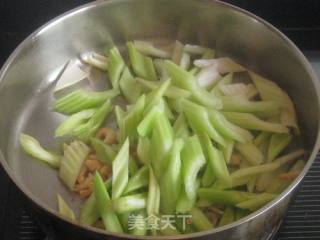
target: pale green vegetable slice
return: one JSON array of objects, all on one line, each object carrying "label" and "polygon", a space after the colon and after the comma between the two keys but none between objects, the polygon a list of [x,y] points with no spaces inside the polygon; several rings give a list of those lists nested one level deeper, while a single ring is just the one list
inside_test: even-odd
[{"label": "pale green vegetable slice", "polygon": [[268,150],[268,154],[267,161],[270,162],[278,156],[290,143],[292,139],[292,136],[287,134],[273,134],[271,137],[269,146]]},{"label": "pale green vegetable slice", "polygon": [[276,197],[277,195],[265,193],[262,193],[248,200],[237,204],[236,206],[239,208],[243,209],[247,209],[251,211],[254,211],[260,208],[265,205]]},{"label": "pale green vegetable slice", "polygon": [[125,67],[122,73],[121,77],[119,81],[119,84],[121,91],[126,99],[129,103],[135,103],[141,94],[142,89],[141,88],[141,87],[137,82],[136,80],[131,73],[128,67]]},{"label": "pale green vegetable slice", "polygon": [[116,213],[120,214],[134,211],[141,210],[146,208],[146,204],[147,194],[145,193],[140,193],[138,194],[130,195],[118,198],[119,199],[112,200],[112,208]]},{"label": "pale green vegetable slice", "polygon": [[213,226],[209,219],[206,216],[199,208],[194,207],[191,211],[192,219],[192,221],[197,230],[202,231],[208,230],[213,228]]},{"label": "pale green vegetable slice", "polygon": [[58,202],[58,208],[59,214],[61,214],[63,216],[72,220],[76,220],[76,218],[74,212],[71,208],[65,201],[62,197],[62,196],[58,194],[57,196]]},{"label": "pale green vegetable slice", "polygon": [[219,222],[218,226],[220,227],[228,224],[234,222],[235,218],[235,216],[234,209],[231,207],[226,207],[226,209],[225,209],[223,214]]},{"label": "pale green vegetable slice", "polygon": [[123,194],[126,195],[126,194],[148,186],[149,180],[149,171],[147,166],[144,166],[141,168],[130,178],[126,187]]},{"label": "pale green vegetable slice", "polygon": [[119,87],[119,81],[122,73],[125,66],[125,63],[117,47],[114,47],[110,49],[108,55],[108,73],[109,79],[114,89],[118,89]]},{"label": "pale green vegetable slice", "polygon": [[152,42],[140,40],[134,40],[133,42],[137,50],[146,55],[154,57],[165,58],[170,58],[171,54],[170,52],[155,47]]},{"label": "pale green vegetable slice", "polygon": [[151,166],[149,166],[149,187],[148,192],[147,205],[146,210],[147,208],[147,213],[149,216],[152,215],[156,215],[159,213],[160,203],[160,188]]},{"label": "pale green vegetable slice", "polygon": [[236,142],[235,147],[240,153],[250,164],[254,165],[258,165],[262,163],[264,158],[263,154],[261,152],[254,144],[250,143],[237,143]]},{"label": "pale green vegetable slice", "polygon": [[181,113],[176,119],[176,120],[173,126],[174,132],[176,137],[179,138],[186,138],[190,136],[190,131],[185,117],[183,113]]}]

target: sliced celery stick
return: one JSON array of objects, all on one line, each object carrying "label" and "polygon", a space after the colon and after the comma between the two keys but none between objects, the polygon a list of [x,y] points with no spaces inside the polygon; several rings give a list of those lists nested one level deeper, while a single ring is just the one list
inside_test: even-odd
[{"label": "sliced celery stick", "polygon": [[146,203],[147,195],[146,193],[141,193],[143,194],[138,194],[121,197],[112,201],[112,207],[115,212],[119,214],[130,212],[143,209],[146,207]]},{"label": "sliced celery stick", "polygon": [[148,186],[149,176],[149,171],[147,166],[144,166],[138,170],[135,175],[134,175],[130,178],[126,187],[123,193],[125,195],[129,193],[142,188]]},{"label": "sliced celery stick", "polygon": [[218,190],[210,188],[201,188],[199,189],[198,190],[198,196],[203,199],[205,199],[211,202],[211,204],[220,204],[229,206],[233,206],[237,204],[245,201],[251,199],[254,195],[250,193],[237,191],[229,190]]},{"label": "sliced celery stick", "polygon": [[258,90],[261,98],[264,100],[273,100],[280,104],[282,109],[281,118],[281,122],[286,126],[292,127],[295,129],[296,133],[299,133],[299,129],[298,127],[296,114],[293,103],[288,94],[283,91],[276,83],[269,80],[252,72],[248,71],[251,78]]},{"label": "sliced celery stick", "polygon": [[191,54],[202,55],[208,52],[209,50],[214,51],[213,49],[208,48],[197,45],[186,44],[184,47],[184,51],[189,53]]},{"label": "sliced celery stick", "polygon": [[231,181],[230,175],[225,161],[222,152],[217,149],[213,146],[211,141],[208,136],[209,135],[203,134],[201,136],[202,143],[204,146],[205,152],[207,153],[208,159],[208,163],[210,166],[214,175],[219,180],[225,183],[230,183]]},{"label": "sliced celery stick", "polygon": [[58,194],[57,196],[58,202],[58,208],[59,214],[61,214],[63,216],[72,220],[76,220],[76,218],[74,212],[71,208],[65,201],[62,197],[62,196]]},{"label": "sliced celery stick", "polygon": [[182,68],[173,63],[173,62],[166,60],[164,63],[164,67],[168,73],[172,81],[172,84],[181,88],[191,91],[192,95],[192,96],[195,100],[203,105],[211,107],[218,109],[222,109],[222,104],[220,100],[197,85],[197,84],[193,75]]},{"label": "sliced celery stick", "polygon": [[226,163],[229,164],[231,159],[231,157],[234,147],[234,141],[232,140],[226,140],[226,146],[224,147],[220,147],[221,151],[223,152]]},{"label": "sliced celery stick", "polygon": [[154,65],[152,59],[149,57],[145,56],[138,51],[132,42],[128,42],[127,44],[129,56],[130,61],[132,65],[132,67],[136,75],[143,78],[154,81],[157,80],[157,77]]},{"label": "sliced celery stick", "polygon": [[302,149],[298,149],[300,150],[295,151],[276,159],[271,163],[263,164],[259,166],[255,166],[246,168],[240,169],[232,173],[231,176],[234,179],[242,177],[256,175],[261,173],[270,172],[275,170],[285,164],[293,161],[298,158],[304,154],[304,150]]},{"label": "sliced celery stick", "polygon": [[160,80],[164,80],[169,78],[169,77],[163,65],[164,61],[163,59],[155,59],[154,62],[155,67],[158,74],[159,76],[160,74]]},{"label": "sliced celery stick", "polygon": [[180,154],[182,150],[184,143],[182,139],[176,139],[173,143],[172,147],[169,154],[166,168],[162,176],[160,183],[160,193],[161,191],[160,206],[161,212],[165,214],[173,214],[175,211],[176,203],[180,193],[182,183],[181,179],[182,175],[181,170],[181,161]]},{"label": "sliced celery stick", "polygon": [[129,139],[127,138],[121,147],[114,160],[112,166],[112,199],[116,199],[120,197],[122,194],[128,182],[128,178],[129,152]]},{"label": "sliced celery stick", "polygon": [[170,58],[171,54],[171,53],[166,51],[159,48],[156,48],[151,42],[139,40],[138,40],[133,41],[133,42],[137,50],[141,52],[143,54],[154,57],[165,58]]},{"label": "sliced celery stick", "polygon": [[105,120],[107,116],[112,110],[112,105],[109,100],[101,106],[92,116],[87,122],[81,125],[74,129],[72,134],[80,139],[84,141],[88,141],[97,131],[101,126]]},{"label": "sliced celery stick", "polygon": [[129,225],[129,233],[138,236],[143,236],[147,234],[147,222],[146,220],[147,216],[145,210],[140,210],[142,211],[138,211],[136,214],[132,215],[134,216],[133,222],[134,221],[130,227]]},{"label": "sliced celery stick", "polygon": [[228,84],[220,86],[219,87],[219,88],[224,95],[229,96],[240,96],[244,98],[245,99],[249,99],[257,95],[258,94],[258,90],[256,88],[253,84],[235,83],[231,84]]},{"label": "sliced celery stick", "polygon": [[156,215],[159,213],[160,203],[160,188],[158,183],[151,166],[149,166],[149,187],[148,192],[147,205],[146,210],[147,208],[147,213],[149,216],[152,215]]},{"label": "sliced celery stick", "polygon": [[69,117],[61,123],[55,131],[55,137],[60,137],[66,135],[71,134],[74,129],[81,125],[87,120],[92,117],[92,116],[95,112],[98,109],[87,109],[80,112],[74,114]]},{"label": "sliced celery stick", "polygon": [[86,158],[90,151],[89,147],[87,145],[80,141],[74,141],[69,144],[66,146],[64,151],[64,155],[61,161],[59,172],[59,176],[67,186],[70,190],[74,190],[74,186],[77,178],[80,172],[81,167],[83,162]]},{"label": "sliced celery stick", "polygon": [[262,132],[254,139],[253,143],[258,147],[260,147],[264,142],[268,142],[272,134],[269,132]]},{"label": "sliced celery stick", "polygon": [[245,98],[241,96],[233,95],[235,96],[227,96],[221,97],[221,98],[223,105],[223,111],[237,112],[258,113],[262,113],[267,114],[271,112],[272,113],[279,110],[279,106],[280,107],[278,103],[274,101],[250,101]]},{"label": "sliced celery stick", "polygon": [[257,177],[256,186],[257,191],[262,192],[267,191],[265,190],[271,186],[269,185],[275,185],[273,184],[274,180],[279,181],[279,180],[277,177],[278,175],[284,171],[282,166],[274,171],[261,174]]},{"label": "sliced celery stick", "polygon": [[200,142],[197,136],[192,136],[194,137],[189,137],[186,141],[183,149],[181,154],[182,166],[182,173],[185,190],[186,194],[189,199],[194,199],[196,195],[196,183],[197,175],[200,169],[204,166],[205,162],[205,158],[202,150]]},{"label": "sliced celery stick", "polygon": [[137,154],[139,160],[142,164],[146,165],[150,163],[150,139],[148,138],[144,138],[142,137],[138,139]]},{"label": "sliced celery stick", "polygon": [[164,81],[158,88],[149,93],[146,97],[146,102],[145,113],[149,112],[149,111],[153,106],[158,105],[171,83],[171,80],[169,79],[165,81]]},{"label": "sliced celery stick", "polygon": [[151,161],[151,165],[152,165],[155,172],[156,177],[159,179],[167,163],[167,156],[173,143],[173,139],[174,135],[172,127],[169,120],[166,116],[166,115],[162,113],[158,117],[155,121],[154,128],[152,134],[150,149],[150,155],[152,156]]},{"label": "sliced celery stick", "polygon": [[143,112],[146,104],[146,100],[145,95],[141,95],[135,104],[129,112],[123,119],[122,123],[122,127],[120,135],[121,135],[121,142],[127,137],[129,137],[130,141],[132,141],[138,136],[137,129],[137,128],[143,117]]},{"label": "sliced celery stick", "polygon": [[247,185],[251,178],[250,176],[245,176],[243,177],[231,177],[231,183],[226,183],[219,180],[216,181],[211,187],[214,189],[218,190],[231,189],[237,187]]},{"label": "sliced celery stick", "polygon": [[118,89],[119,85],[119,82],[121,74],[125,66],[125,63],[117,47],[113,47],[113,48],[109,50],[108,57],[108,73],[109,79],[114,89]]},{"label": "sliced celery stick", "polygon": [[262,163],[264,158],[263,154],[261,152],[254,144],[250,143],[237,143],[236,142],[235,147],[239,152],[250,164],[254,165],[258,165]]},{"label": "sliced celery stick", "polygon": [[101,70],[106,71],[108,70],[108,61],[107,57],[104,56],[95,52],[87,52],[89,53],[84,53],[80,55],[81,60],[82,60],[86,63],[97,68]]},{"label": "sliced celery stick", "polygon": [[257,181],[257,176],[251,176],[249,182],[247,184],[247,190],[249,193],[253,193],[255,189],[256,179]]},{"label": "sliced celery stick", "polygon": [[218,225],[220,227],[226,225],[235,221],[235,216],[234,209],[231,207],[226,207],[226,210],[225,208],[224,213],[221,218]]},{"label": "sliced celery stick", "polygon": [[188,70],[190,66],[190,61],[191,63],[190,59],[190,55],[188,53],[184,52],[183,52],[181,60],[179,65],[184,69]]},{"label": "sliced celery stick", "polygon": [[97,172],[94,179],[94,194],[96,199],[99,212],[103,222],[105,228],[109,231],[122,233],[123,229],[119,220],[118,216],[114,213],[109,195],[101,177],[98,172]]},{"label": "sliced celery stick", "polygon": [[161,98],[163,99],[160,99],[159,105],[163,107],[164,111],[163,109],[165,115],[167,116],[170,121],[175,119],[175,116],[167,102],[165,98]]},{"label": "sliced celery stick", "polygon": [[217,131],[212,125],[210,121],[209,116],[205,108],[190,101],[183,99],[181,102],[182,108],[185,115],[191,128],[198,134],[204,133],[208,134],[211,139],[223,146],[227,145],[224,139]]},{"label": "sliced celery stick", "polygon": [[100,106],[108,100],[113,98],[119,94],[119,90],[110,90],[102,92],[91,92],[83,90],[77,90],[55,101],[53,108],[55,111],[67,114],[71,114],[76,113],[83,110],[93,108]]},{"label": "sliced celery stick", "polygon": [[184,50],[184,46],[180,41],[176,40],[175,43],[172,55],[172,61],[178,65],[180,65]]},{"label": "sliced celery stick", "polygon": [[209,66],[211,67],[202,68],[197,75],[197,81],[199,86],[207,89],[210,88],[212,88],[221,78],[221,76],[217,70],[215,66]]},{"label": "sliced celery stick", "polygon": [[88,225],[91,226],[95,224],[99,218],[99,211],[97,206],[96,201],[94,194],[89,195],[91,196],[85,201],[86,202],[82,205],[80,213],[79,222],[84,225]]},{"label": "sliced celery stick", "polygon": [[[196,200],[196,195],[191,198],[188,197],[186,193],[184,185],[182,185],[182,188],[179,195],[176,206],[176,212],[184,214],[185,213],[189,213],[194,206],[195,206]],[[199,184],[198,180],[196,183],[196,188],[198,188]]]},{"label": "sliced celery stick", "polygon": [[174,132],[176,137],[179,138],[186,138],[190,136],[190,133],[187,122],[182,112],[177,118],[173,126]]},{"label": "sliced celery stick", "polygon": [[[126,113],[121,107],[117,105],[118,106],[115,106],[114,110],[117,122],[118,127],[121,135],[122,132],[123,134],[123,120],[126,115]],[[120,137],[121,139],[121,136]]]},{"label": "sliced celery stick", "polygon": [[267,161],[270,162],[274,159],[288,146],[292,139],[292,136],[287,134],[273,134],[271,137],[269,146],[268,150],[268,154]]},{"label": "sliced celery stick", "polygon": [[216,179],[216,176],[214,174],[210,164],[207,164],[206,169],[205,167],[205,171],[201,179],[201,183],[203,187],[208,187],[212,185]]},{"label": "sliced celery stick", "polygon": [[230,73],[228,74],[218,81],[218,83],[211,89],[210,93],[216,96],[220,96],[222,93],[220,89],[223,86],[229,84],[231,84],[233,79],[233,73]]},{"label": "sliced celery stick", "polygon": [[242,72],[247,70],[242,66],[231,59],[232,58],[225,57],[221,58],[211,59],[204,59],[196,60],[194,61],[194,65],[200,67],[206,67],[214,65],[218,69],[219,73],[223,74],[231,72]]},{"label": "sliced celery stick", "polygon": [[208,230],[213,228],[213,226],[209,219],[206,216],[199,208],[194,207],[191,211],[193,225],[194,225],[198,231],[203,231]]},{"label": "sliced celery stick", "polygon": [[239,208],[243,209],[247,209],[251,211],[254,211],[260,208],[265,205],[276,197],[277,195],[265,193],[262,193],[248,200],[237,204],[236,206]]},{"label": "sliced celery stick", "polygon": [[287,133],[289,132],[288,128],[281,124],[264,121],[256,117],[252,114],[248,113],[228,112],[223,112],[224,115],[228,120],[241,127],[252,130],[257,130],[270,132],[279,133]]},{"label": "sliced celery stick", "polygon": [[144,137],[150,135],[154,124],[157,118],[163,111],[160,107],[156,105],[144,116],[142,120],[137,127],[137,130],[140,136]]},{"label": "sliced celery stick", "polygon": [[136,80],[131,73],[128,67],[125,67],[122,73],[121,77],[119,81],[119,85],[122,92],[124,96],[129,103],[135,103],[138,98],[141,94],[141,87],[137,82]]},{"label": "sliced celery stick", "polygon": [[[178,87],[170,85],[165,92],[164,95],[165,96],[169,98],[177,99],[178,98],[187,98],[191,96],[191,93],[188,91]],[[145,87],[151,90],[154,90],[160,87],[161,83],[161,82],[150,81],[140,78],[136,78],[137,82],[141,84]]]},{"label": "sliced celery stick", "polygon": [[97,155],[99,160],[107,164],[111,164],[114,159],[116,155],[116,153],[114,149],[110,146],[106,144],[101,140],[97,138],[91,138],[91,144],[95,151]]},{"label": "sliced celery stick", "polygon": [[26,153],[27,153],[33,157],[44,162],[48,164],[52,167],[55,168],[59,168],[60,164],[61,156],[45,149],[40,145],[39,141],[32,137],[26,134],[22,133],[20,135],[20,143]]},{"label": "sliced celery stick", "polygon": [[237,126],[228,121],[220,112],[213,109],[209,110],[208,110],[210,121],[212,124],[218,131],[220,133],[225,137],[229,139],[235,140],[242,143],[251,141],[253,138],[252,134],[248,131]]}]

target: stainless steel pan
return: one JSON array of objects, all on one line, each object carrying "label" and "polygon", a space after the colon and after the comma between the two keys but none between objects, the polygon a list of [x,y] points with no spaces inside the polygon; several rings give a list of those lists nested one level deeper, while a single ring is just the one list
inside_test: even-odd
[{"label": "stainless steel pan", "polygon": [[[76,197],[62,185],[55,172],[24,154],[19,146],[18,139],[19,133],[23,131],[35,136],[45,145],[53,149],[59,148],[53,137],[53,132],[59,122],[59,115],[50,111],[52,96],[52,85],[63,65],[70,59],[76,58],[80,53],[92,50],[100,50],[113,44],[120,44],[132,39],[145,39],[152,38],[170,40],[178,39],[185,42],[211,46],[215,48],[219,56],[230,56],[252,69],[279,83],[293,98],[298,114],[307,153],[308,162],[303,172],[285,192],[265,207],[241,220],[221,228],[184,236],[166,237],[162,239],[196,238],[201,239],[266,239],[279,224],[285,213],[289,202],[296,187],[308,170],[314,159],[319,147],[319,115],[320,111],[318,82],[307,60],[291,41],[265,21],[243,10],[218,1],[194,0],[112,0],[94,2],[68,12],[45,25],[32,34],[14,51],[1,70],[0,77],[0,135],[1,163],[10,177],[20,190],[26,195],[37,211],[48,218],[53,225],[66,233],[74,233],[74,239],[89,238],[123,237],[136,239],[137,237],[106,232],[89,227],[78,225],[56,215],[56,192],[60,193],[77,208],[80,204]],[[148,239],[153,237],[143,237]]]}]

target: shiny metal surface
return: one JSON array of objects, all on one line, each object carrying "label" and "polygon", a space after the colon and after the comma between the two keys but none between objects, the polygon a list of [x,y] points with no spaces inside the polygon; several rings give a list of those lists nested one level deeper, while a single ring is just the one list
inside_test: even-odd
[{"label": "shiny metal surface", "polygon": [[[74,224],[56,215],[56,192],[60,193],[77,208],[79,201],[63,187],[55,172],[24,154],[18,144],[18,134],[23,131],[35,136],[48,148],[55,149],[59,147],[53,136],[53,131],[62,117],[50,111],[53,82],[66,62],[84,52],[94,50],[102,50],[115,44],[121,44],[130,39],[159,39],[167,41],[178,39],[184,42],[201,44],[214,47],[219,56],[230,56],[251,69],[279,83],[294,100],[303,134],[308,161],[305,169],[298,178],[282,195],[260,210],[239,221],[221,228],[189,235],[163,238],[164,239],[194,238],[201,239],[240,239],[266,239],[278,225],[286,211],[292,192],[309,168],[319,147],[319,122],[320,110],[318,82],[309,64],[299,50],[283,35],[267,23],[251,14],[230,5],[216,1],[196,0],[113,0],[94,2],[67,13],[42,27],[25,40],[15,51],[2,68],[0,75],[0,135],[1,163],[17,186],[35,203],[41,214],[48,213],[58,227],[89,238],[105,239],[105,235],[117,237],[131,237],[127,235],[114,234],[83,226],[79,228]],[[72,227],[67,230],[66,226]]]}]

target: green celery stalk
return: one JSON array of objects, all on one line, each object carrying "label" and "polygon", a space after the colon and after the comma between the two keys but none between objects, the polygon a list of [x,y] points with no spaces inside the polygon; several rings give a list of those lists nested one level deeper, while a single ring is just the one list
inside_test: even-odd
[{"label": "green celery stalk", "polygon": [[176,137],[179,138],[186,138],[190,136],[190,133],[186,119],[183,113],[181,113],[176,119],[176,120],[173,126],[174,132]]},{"label": "green celery stalk", "polygon": [[156,215],[159,214],[160,202],[160,188],[158,183],[151,166],[149,166],[149,185],[147,203],[147,208],[146,206],[148,216],[152,215]]},{"label": "green celery stalk", "polygon": [[155,121],[158,117],[163,111],[164,110],[157,105],[154,105],[147,114],[146,113],[142,120],[137,127],[137,131],[140,136],[145,137],[150,135],[152,131]]},{"label": "green celery stalk", "polygon": [[168,155],[167,167],[165,169],[160,182],[160,189],[161,195],[160,204],[161,212],[165,214],[173,214],[175,211],[176,205],[181,189],[182,182],[181,179],[182,174],[181,173],[181,158],[180,156],[184,143],[182,139],[175,139]]},{"label": "green celery stalk", "polygon": [[221,98],[223,105],[223,111],[237,112],[254,113],[262,113],[266,114],[270,112],[274,112],[279,110],[280,107],[278,103],[274,101],[250,101],[240,96],[234,95],[236,96],[227,96],[221,97]]},{"label": "green celery stalk", "polygon": [[129,226],[129,230],[130,234],[132,234],[138,236],[143,236],[147,234],[147,223],[146,218],[147,216],[145,210],[142,210],[137,212],[137,215],[133,215],[136,217],[133,220],[134,222],[130,228]]},{"label": "green celery stalk", "polygon": [[[195,205],[197,196],[196,195],[191,198],[188,197],[186,193],[184,185],[182,185],[182,188],[179,195],[178,200],[177,198],[176,211],[178,213],[183,213],[181,214],[189,213],[191,210]],[[199,181],[197,181],[196,184],[196,185],[197,190],[199,185]]]},{"label": "green celery stalk", "polygon": [[207,153],[208,159],[208,164],[209,164],[214,175],[217,179],[225,183],[230,183],[231,181],[230,175],[225,161],[222,152],[215,148],[212,143],[208,136],[209,135],[203,134],[201,136],[202,143],[204,146],[205,152]]},{"label": "green celery stalk", "polygon": [[154,46],[151,42],[139,40],[138,40],[133,41],[133,42],[137,50],[146,55],[152,56],[155,57],[164,58],[168,58],[170,57],[170,53],[161,49],[154,47]]},{"label": "green celery stalk", "polygon": [[257,176],[251,176],[250,179],[247,184],[247,190],[249,193],[253,193],[254,192],[257,179]]},{"label": "green celery stalk", "polygon": [[191,211],[192,218],[192,222],[194,226],[195,226],[198,231],[204,231],[212,229],[213,227],[212,223],[210,221],[202,211],[198,208],[194,207]]},{"label": "green celery stalk", "polygon": [[221,145],[225,147],[226,143],[224,139],[217,131],[212,125],[210,121],[209,116],[205,108],[201,106],[191,102],[191,101],[183,99],[181,102],[183,111],[188,121],[190,126],[198,135],[204,132],[209,135],[210,138]]},{"label": "green celery stalk", "polygon": [[99,212],[103,222],[105,228],[109,231],[122,233],[123,231],[121,224],[118,217],[113,210],[110,198],[102,178],[98,172],[97,172],[94,179],[94,194],[96,199]]},{"label": "green celery stalk", "polygon": [[126,187],[123,193],[125,195],[132,192],[145,187],[148,186],[149,180],[149,171],[147,166],[144,166],[138,170],[135,175],[134,175],[130,178]]},{"label": "green celery stalk", "polygon": [[179,66],[178,66],[171,61],[165,60],[164,62],[164,66],[170,77],[172,81],[172,84],[179,87],[190,91],[192,95],[193,98],[198,102],[203,105],[217,109],[221,109],[222,105],[221,100],[212,95],[205,90],[198,86],[194,76]]},{"label": "green celery stalk", "polygon": [[265,205],[276,197],[277,195],[265,193],[262,193],[246,201],[241,202],[236,205],[237,207],[243,209],[247,209],[251,211],[254,211],[260,208]]},{"label": "green celery stalk", "polygon": [[233,189],[233,188],[246,185],[249,182],[251,177],[249,176],[246,176],[242,177],[238,177],[232,178],[231,176],[231,182],[227,183],[226,183],[220,180],[217,180],[211,187],[214,189],[218,190]]},{"label": "green celery stalk", "polygon": [[192,137],[189,137],[186,141],[183,149],[181,153],[182,167],[182,175],[186,194],[189,199],[194,199],[196,195],[196,185],[197,185],[196,181],[198,173],[200,170],[204,165],[206,161],[202,150],[200,142],[197,136],[196,135]]},{"label": "green celery stalk", "polygon": [[125,139],[125,138],[129,137],[130,141],[134,140],[138,137],[137,128],[143,117],[143,112],[146,104],[146,100],[145,95],[141,95],[135,104],[129,112],[123,119],[122,123],[122,127],[120,135],[121,135],[121,141],[122,143]]},{"label": "green celery stalk", "polygon": [[211,109],[212,110],[208,110],[210,121],[212,124],[218,131],[221,134],[225,137],[243,143],[251,141],[253,138],[252,134],[250,132],[235,125],[230,122],[218,111]]},{"label": "green celery stalk", "polygon": [[154,128],[152,134],[150,149],[150,155],[152,156],[151,161],[151,165],[152,165],[155,172],[155,175],[159,178],[165,167],[167,163],[167,157],[174,140],[174,135],[172,127],[169,120],[166,116],[165,114],[160,114],[156,120],[155,121]]},{"label": "green celery stalk", "polygon": [[80,125],[84,123],[86,120],[90,119],[97,109],[87,109],[82,111],[81,111],[72,115],[62,122],[55,131],[55,137],[59,137],[73,133],[71,132]]},{"label": "green celery stalk", "polygon": [[125,119],[126,113],[120,106],[116,105],[114,109],[115,115],[116,116],[117,124],[120,130],[121,130],[121,127],[124,117]]},{"label": "green celery stalk", "polygon": [[101,106],[92,116],[87,122],[81,125],[74,129],[72,134],[80,139],[84,141],[88,141],[97,131],[101,126],[105,120],[107,116],[112,110],[112,105],[110,101],[109,100]]},{"label": "green celery stalk", "polygon": [[[181,98],[187,98],[191,96],[191,93],[188,91],[178,87],[170,85],[166,90],[164,93],[164,96],[174,99]],[[155,90],[159,88],[162,82],[150,81],[140,78],[136,78],[136,81],[146,88],[151,90]]]},{"label": "green celery stalk", "polygon": [[130,62],[134,71],[137,76],[143,78],[153,81],[157,80],[157,77],[154,65],[152,59],[149,57],[145,56],[138,51],[132,42],[128,42],[127,44]]},{"label": "green celery stalk", "polygon": [[61,214],[63,216],[72,220],[76,220],[76,218],[74,212],[71,208],[65,201],[60,194],[57,195],[58,203],[58,208],[59,214]]},{"label": "green celery stalk", "polygon": [[148,138],[144,138],[140,137],[138,141],[137,151],[137,155],[139,160],[142,164],[146,165],[150,163],[150,139]]},{"label": "green celery stalk", "polygon": [[164,94],[167,90],[171,83],[171,80],[169,79],[165,81],[164,81],[158,88],[149,93],[146,97],[146,106],[144,111],[145,113],[149,112],[151,108],[159,103],[163,98]]},{"label": "green celery stalk", "polygon": [[32,137],[26,134],[22,133],[20,135],[20,143],[26,153],[39,160],[50,165],[51,167],[55,168],[59,168],[62,156],[59,155],[49,151],[45,149],[40,145],[39,141]]},{"label": "green celery stalk", "polygon": [[168,79],[168,75],[163,65],[164,61],[163,59],[154,59],[154,65],[158,74],[160,75],[160,80],[163,80]]},{"label": "green celery stalk", "polygon": [[204,187],[208,187],[212,185],[216,179],[216,176],[215,176],[210,164],[207,164],[206,168],[205,169],[204,173],[201,179],[202,186]]},{"label": "green celery stalk", "polygon": [[251,199],[254,195],[250,193],[237,191],[229,190],[218,190],[211,188],[201,188],[199,189],[198,190],[198,196],[202,199],[203,199],[207,200],[211,202],[211,204],[220,204],[229,206],[233,206],[245,201]]},{"label": "green celery stalk", "polygon": [[279,104],[280,104],[282,112],[281,113],[281,123],[285,125],[286,126],[293,127],[298,135],[300,131],[297,122],[297,118],[293,103],[288,94],[283,91],[276,83],[269,80],[252,72],[248,71],[251,78],[258,90],[261,98],[263,99],[261,100],[270,100],[275,101]]},{"label": "green celery stalk", "polygon": [[76,140],[65,146],[64,152],[64,156],[62,157],[60,166],[59,171],[59,176],[71,191],[73,191],[75,186],[76,180],[80,172],[81,167],[83,163],[90,151],[89,147],[87,145],[80,141]]},{"label": "green celery stalk", "polygon": [[119,82],[121,74],[122,73],[124,68],[125,68],[125,63],[117,47],[114,47],[110,49],[108,55],[108,76],[113,88],[116,89],[120,88],[119,87]]},{"label": "green celery stalk", "polygon": [[101,140],[97,138],[91,138],[91,144],[97,154],[99,160],[107,164],[111,164],[114,159],[116,155],[116,153],[114,149],[110,146],[106,144]]},{"label": "green celery stalk", "polygon": [[111,99],[119,95],[119,90],[118,90],[112,89],[114,90],[110,90],[101,92],[91,92],[83,90],[77,90],[55,101],[53,108],[54,111],[67,114],[72,114],[86,109],[95,108],[100,106],[104,104],[106,101]]},{"label": "green celery stalk", "polygon": [[253,143],[258,147],[260,147],[264,142],[269,141],[270,137],[271,137],[271,133],[267,132],[262,132],[254,139]]},{"label": "green celery stalk", "polygon": [[235,147],[240,154],[251,164],[254,165],[258,165],[262,163],[264,158],[264,157],[260,150],[252,143],[237,143],[236,142]]},{"label": "green celery stalk", "polygon": [[231,207],[226,207],[224,211],[224,213],[221,218],[218,225],[219,227],[224,226],[231,223],[235,221],[235,213],[233,208]]},{"label": "green celery stalk", "polygon": [[122,92],[124,96],[129,103],[135,103],[141,94],[142,89],[141,88],[141,87],[137,82],[136,80],[131,73],[128,67],[125,67],[119,81],[119,85]]},{"label": "green celery stalk", "polygon": [[129,139],[127,138],[124,142],[116,156],[113,162],[112,167],[112,199],[116,199],[120,197],[122,194],[128,182],[129,172],[128,167],[129,169]]},{"label": "green celery stalk", "polygon": [[221,86],[222,86],[232,83],[233,77],[233,73],[230,73],[228,74],[218,81],[218,83],[211,89],[210,93],[215,96],[221,96],[222,94],[221,89],[220,91]]},{"label": "green celery stalk", "polygon": [[184,51],[184,46],[180,41],[176,40],[175,43],[172,55],[172,61],[178,65],[180,65],[181,61]]},{"label": "green celery stalk", "polygon": [[227,164],[231,163],[230,162],[234,147],[234,141],[229,139],[227,139],[226,142],[226,146],[224,147],[220,147],[220,148],[224,155],[224,158]]},{"label": "green celery stalk", "polygon": [[125,233],[129,233],[129,217],[131,213],[132,212],[126,212],[118,214],[117,213],[120,222],[123,229],[124,234]]},{"label": "green celery stalk", "polygon": [[139,194],[131,195],[118,198],[119,199],[112,200],[112,207],[115,212],[119,214],[121,214],[125,213],[139,210],[144,209],[146,208],[146,204],[147,194],[145,193],[141,193]]},{"label": "green celery stalk", "polygon": [[267,161],[270,162],[276,158],[290,143],[292,139],[292,136],[287,134],[273,134],[271,137],[269,146],[268,148]]},{"label": "green celery stalk", "polygon": [[[210,53],[210,58],[213,58],[214,56],[214,50],[209,48],[204,47],[197,45],[186,44],[184,47],[184,51],[188,53],[198,55],[202,55],[202,58],[208,58]],[[204,55],[206,56],[203,56]]]},{"label": "green celery stalk", "polygon": [[257,130],[269,132],[280,133],[287,133],[289,132],[288,128],[281,124],[264,121],[258,118],[252,114],[248,113],[225,112],[224,112],[223,111],[224,116],[230,121],[237,125],[238,125],[243,128],[251,130]]},{"label": "green celery stalk", "polygon": [[264,164],[257,166],[249,167],[237,170],[230,175],[234,179],[247,176],[250,176],[273,171],[277,169],[283,165],[293,161],[298,158],[304,154],[304,149],[300,149],[298,150],[290,153],[286,155],[276,159],[271,163]]}]

